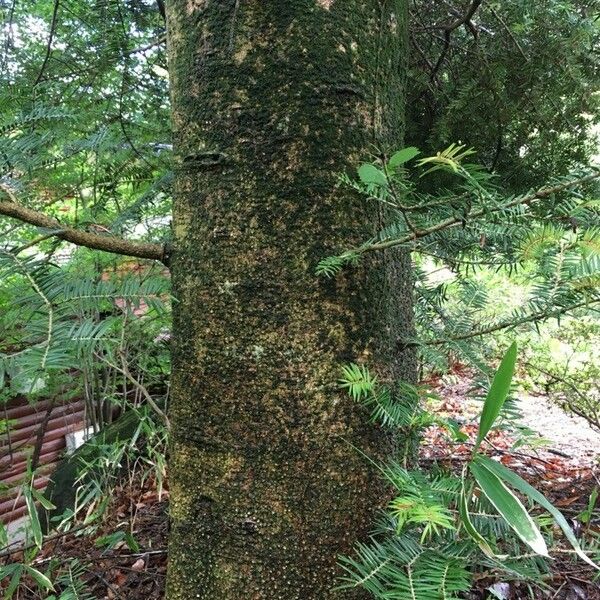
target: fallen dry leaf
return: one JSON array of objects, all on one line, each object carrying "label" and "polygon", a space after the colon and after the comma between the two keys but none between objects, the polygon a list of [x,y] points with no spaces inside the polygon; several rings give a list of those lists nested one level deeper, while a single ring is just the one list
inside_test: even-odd
[{"label": "fallen dry leaf", "polygon": [[140,558],[132,565],[131,569],[134,571],[139,572],[144,570],[145,568],[145,562],[144,558]]}]

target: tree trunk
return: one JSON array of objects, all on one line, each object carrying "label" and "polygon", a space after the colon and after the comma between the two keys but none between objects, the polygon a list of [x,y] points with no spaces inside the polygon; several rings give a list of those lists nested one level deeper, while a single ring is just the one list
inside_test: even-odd
[{"label": "tree trunk", "polygon": [[371,152],[402,147],[407,0],[169,0],[167,8],[176,169],[172,268],[175,303],[171,458],[170,462],[171,526],[168,599],[255,600],[319,600],[361,597],[357,594],[335,592],[338,554],[350,552],[355,541],[366,536],[386,495],[378,475],[356,448],[377,460],[392,448],[388,437],[368,423],[365,413],[336,388],[341,364],[363,361],[383,375],[414,377],[414,356],[397,352],[397,338],[412,333],[412,291],[409,256],[390,253],[351,268],[331,281],[314,276],[318,260],[372,235],[385,220],[379,209],[335,183],[340,173],[353,171]]}]

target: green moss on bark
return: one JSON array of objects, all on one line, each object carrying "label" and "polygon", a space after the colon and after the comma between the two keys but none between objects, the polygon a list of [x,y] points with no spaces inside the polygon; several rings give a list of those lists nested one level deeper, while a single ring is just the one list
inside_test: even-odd
[{"label": "green moss on bark", "polygon": [[396,253],[378,257],[330,281],[315,278],[313,269],[321,258],[368,236],[385,221],[385,215],[347,191],[335,188],[337,174],[354,166],[377,146],[386,151],[402,144],[406,6],[405,0],[250,0],[246,1],[172,0],[168,12],[169,48],[177,174],[174,214],[173,283],[177,302],[174,316],[173,439],[170,473],[172,526],[168,588],[168,600],[211,599],[321,600],[342,597],[334,591],[337,556],[366,534],[385,494],[378,476],[351,446],[358,446],[373,457],[383,457],[391,445],[389,439],[366,422],[365,415],[334,388],[341,363],[364,359],[386,373],[413,377],[413,355],[398,353],[395,340],[413,327],[410,267],[407,257]]}]

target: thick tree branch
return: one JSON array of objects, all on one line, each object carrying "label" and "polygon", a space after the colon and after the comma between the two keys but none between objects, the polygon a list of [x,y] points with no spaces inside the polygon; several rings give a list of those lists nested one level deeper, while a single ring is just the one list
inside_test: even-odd
[{"label": "thick tree branch", "polygon": [[163,245],[154,243],[131,241],[113,235],[101,235],[63,226],[59,221],[38,211],[27,208],[19,204],[11,190],[6,186],[0,184],[0,189],[9,197],[11,201],[0,201],[0,214],[39,227],[49,230],[52,235],[61,239],[80,246],[116,254],[147,259],[157,260],[168,266],[169,262],[167,248]]}]

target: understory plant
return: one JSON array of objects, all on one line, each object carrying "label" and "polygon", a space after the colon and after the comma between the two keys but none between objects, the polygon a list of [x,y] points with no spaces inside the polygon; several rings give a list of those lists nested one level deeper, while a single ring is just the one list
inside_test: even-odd
[{"label": "understory plant", "polygon": [[[393,496],[367,544],[358,545],[354,554],[340,559],[346,573],[340,585],[344,589],[363,588],[375,598],[383,600],[433,600],[456,598],[471,588],[475,574],[486,572],[487,576],[522,582],[526,586],[544,588],[544,577],[552,570],[551,554],[565,551],[554,536],[553,525],[558,526],[576,556],[590,566],[599,568],[588,554],[600,555],[594,546],[585,550],[562,513],[537,490],[513,471],[487,455],[481,447],[501,412],[509,393],[517,357],[517,347],[513,343],[500,363],[486,396],[480,416],[478,432],[468,461],[460,471],[436,468],[425,471],[408,467],[405,455],[377,467],[393,491]],[[353,398],[368,408],[372,421],[395,431],[418,433],[421,428],[435,422],[414,401],[419,392],[394,394],[363,366],[351,365],[343,369],[341,384]]]},{"label": "understory plant", "polygon": [[[166,459],[167,429],[149,407],[134,409],[135,426],[132,433],[124,439],[109,443],[100,436],[87,443],[85,452],[80,454],[76,461],[73,485],[75,499],[73,505],[58,514],[55,505],[33,485],[36,473],[30,470],[20,492],[25,498],[27,507],[26,522],[21,528],[21,538],[11,539],[5,526],[0,523],[0,583],[7,582],[3,591],[5,600],[17,598],[22,589],[36,590],[39,598],[58,600],[70,600],[91,598],[86,589],[85,579],[89,569],[85,564],[75,559],[65,562],[42,553],[46,540],[68,533],[77,537],[95,537],[109,515],[110,502],[118,488],[124,488],[129,493],[140,488],[146,479],[150,478],[160,500],[166,472]],[[118,528],[96,538],[96,546],[110,550],[118,544],[123,544],[136,553],[140,549],[136,539],[134,521],[123,520]],[[44,523],[44,515],[52,515],[49,529]],[[11,560],[22,553],[22,559]],[[2,558],[8,561],[2,566]]]}]

